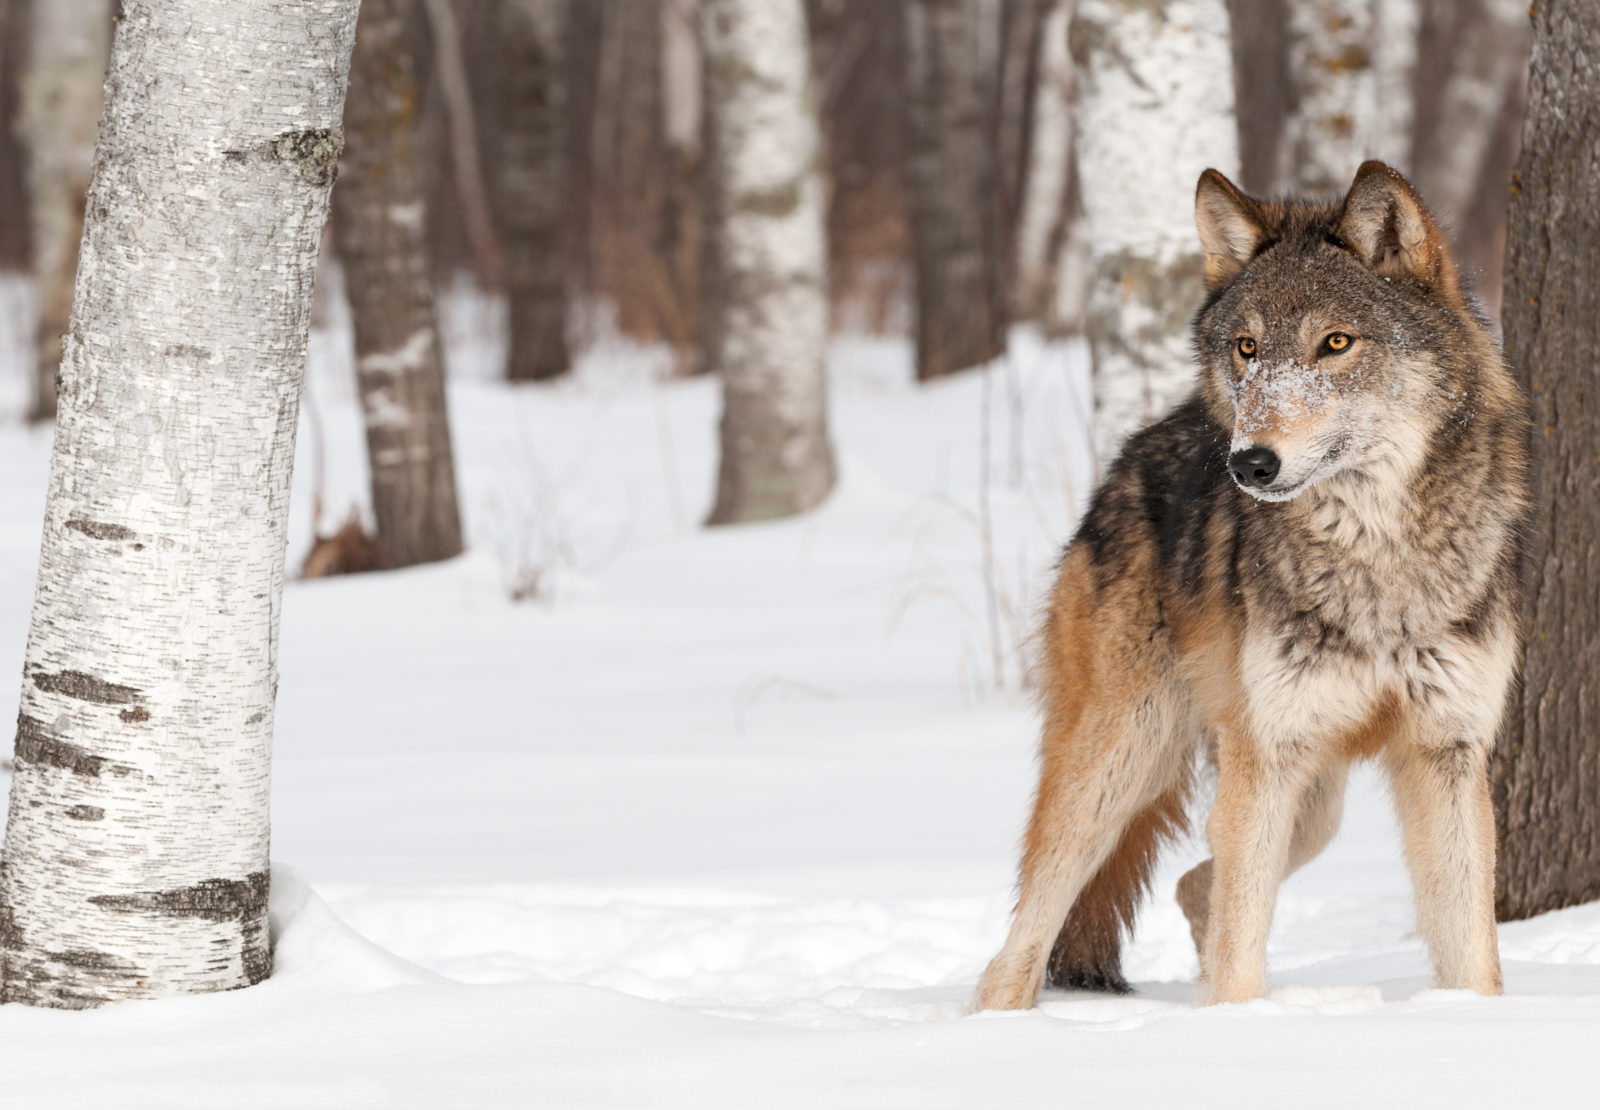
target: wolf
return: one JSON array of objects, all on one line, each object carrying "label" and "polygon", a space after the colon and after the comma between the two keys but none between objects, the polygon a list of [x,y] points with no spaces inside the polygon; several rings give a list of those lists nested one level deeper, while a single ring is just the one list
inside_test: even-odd
[{"label": "wolf", "polygon": [[1438,987],[1501,991],[1493,901],[1495,836],[1487,767],[1518,657],[1530,508],[1530,430],[1526,400],[1489,327],[1469,300],[1445,235],[1412,186],[1392,167],[1365,162],[1342,201],[1256,200],[1213,169],[1200,177],[1195,200],[1206,295],[1192,326],[1198,385],[1180,409],[1131,438],[1110,468],[1060,563],[1040,637],[1041,770],[1020,864],[1020,892],[1007,939],[978,984],[978,1009],[1028,1009],[1048,976],[1052,984],[1126,992],[1119,955],[1162,845],[1184,831],[1197,766],[1214,763],[1217,795],[1205,827],[1212,856],[1181,878],[1177,893],[1197,945],[1206,1004],[1246,1001],[1264,994],[1267,935],[1280,881],[1324,849],[1339,825],[1348,768],[1355,760],[1378,759],[1392,784],[1419,920]]}]

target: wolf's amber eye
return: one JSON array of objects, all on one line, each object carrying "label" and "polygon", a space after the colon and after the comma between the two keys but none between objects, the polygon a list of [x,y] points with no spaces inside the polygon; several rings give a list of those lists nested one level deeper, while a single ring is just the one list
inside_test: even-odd
[{"label": "wolf's amber eye", "polygon": [[1237,349],[1241,357],[1248,360],[1255,357],[1257,349],[1256,341],[1250,337],[1242,337],[1237,340]]},{"label": "wolf's amber eye", "polygon": [[1324,339],[1323,344],[1324,351],[1337,354],[1347,350],[1351,343],[1351,337],[1343,333],[1332,333]]}]

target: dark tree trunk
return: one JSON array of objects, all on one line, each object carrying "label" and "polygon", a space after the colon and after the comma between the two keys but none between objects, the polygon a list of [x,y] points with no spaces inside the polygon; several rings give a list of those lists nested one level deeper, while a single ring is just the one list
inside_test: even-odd
[{"label": "dark tree trunk", "polygon": [[496,48],[495,158],[491,159],[496,222],[500,233],[510,319],[510,339],[506,375],[512,381],[542,380],[560,376],[570,370],[566,309],[564,68],[561,48],[563,32],[563,0],[497,0],[490,33]]},{"label": "dark tree trunk", "polygon": [[17,75],[23,59],[21,46],[26,40],[26,30],[22,25],[27,13],[26,0],[0,0],[0,271],[27,271],[31,256],[27,231],[25,186],[22,175],[21,151],[14,130],[18,109]]},{"label": "dark tree trunk", "polygon": [[1240,183],[1251,195],[1269,195],[1276,187],[1280,152],[1291,94],[1291,80],[1288,64],[1285,0],[1228,0],[1235,85],[1241,176]]},{"label": "dark tree trunk", "polygon": [[358,382],[365,417],[372,499],[381,550],[390,566],[402,567],[449,558],[461,553],[462,541],[434,300],[426,249],[425,211],[416,170],[416,80],[406,17],[406,0],[363,0],[344,118],[347,144],[334,197],[339,253],[344,264],[355,332]]},{"label": "dark tree trunk", "polygon": [[1600,344],[1600,7],[1592,0],[1542,0],[1535,9],[1529,100],[1518,169],[1513,181],[1506,266],[1506,354],[1531,391],[1535,451],[1539,466],[1523,683],[1493,761],[1494,795],[1501,841],[1497,864],[1497,912],[1501,919],[1519,918],[1600,897],[1600,753],[1593,728],[1600,717],[1600,560],[1600,487],[1595,484],[1595,457],[1600,448],[1600,394],[1594,387],[1595,353]]},{"label": "dark tree trunk", "polygon": [[982,5],[976,0],[906,0],[907,93],[910,128],[914,250],[917,293],[917,375],[924,381],[987,362],[1003,351],[1003,290],[990,206],[994,181],[992,149],[985,134],[989,93],[980,60],[979,25]]}]

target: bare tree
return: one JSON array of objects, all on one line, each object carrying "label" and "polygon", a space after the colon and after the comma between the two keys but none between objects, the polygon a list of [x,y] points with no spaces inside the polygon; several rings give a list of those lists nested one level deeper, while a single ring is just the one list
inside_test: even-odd
[{"label": "bare tree", "polygon": [[824,216],[817,120],[811,98],[807,34],[802,0],[701,0],[708,141],[708,247],[716,258],[722,294],[707,307],[717,318],[708,331],[710,368],[722,376],[724,401],[717,496],[708,523],[727,524],[787,516],[818,505],[835,483],[835,464],[828,436],[824,365],[827,331]]},{"label": "bare tree", "polygon": [[1538,468],[1535,490],[1536,515],[1522,687],[1508,714],[1507,727],[1493,757],[1494,798],[1501,839],[1497,862],[1497,912],[1501,919],[1520,918],[1600,897],[1600,767],[1595,758],[1593,723],[1600,714],[1600,689],[1592,679],[1600,662],[1600,566],[1593,555],[1600,542],[1600,489],[1594,482],[1594,455],[1600,444],[1600,397],[1593,388],[1595,350],[1600,344],[1600,241],[1594,222],[1600,207],[1600,177],[1594,172],[1600,141],[1600,7],[1587,0],[1544,0],[1535,8],[1528,111],[1513,189],[1506,266],[1505,353],[1530,390]]},{"label": "bare tree", "polygon": [[[246,986],[268,975],[268,782],[287,509],[315,259],[342,140],[340,121],[358,0],[122,0],[107,84],[110,91],[95,153],[80,271],[67,339],[37,589],[27,646],[0,894],[0,1000],[59,1007]],[[241,51],[240,44],[278,43],[279,49]]]},{"label": "bare tree", "polygon": [[462,539],[433,288],[426,250],[425,209],[418,182],[416,156],[416,82],[404,0],[365,0],[361,9],[344,120],[347,143],[334,200],[339,254],[344,266],[355,334],[358,383],[365,421],[371,493],[379,548],[389,566],[403,567],[450,558],[462,552]]},{"label": "bare tree", "polygon": [[34,0],[29,13],[26,58],[19,81],[20,105],[18,126],[26,156],[25,177],[28,191],[34,278],[39,309],[35,382],[30,420],[50,420],[56,412],[56,377],[73,294],[73,286],[83,225],[84,203],[101,104],[101,89],[112,30],[107,0]]},{"label": "bare tree", "polygon": [[1193,377],[1188,325],[1202,294],[1202,260],[1193,227],[1194,182],[1207,166],[1235,172],[1237,157],[1228,14],[1221,0],[1080,0],[1072,34],[1079,79],[1079,112],[1075,140],[1093,276],[1087,322],[1093,358],[1097,457],[1102,467],[1109,463],[1127,435],[1164,415],[1191,390]]},{"label": "bare tree", "polygon": [[918,377],[924,381],[988,362],[1004,350],[1004,289],[991,205],[995,183],[993,150],[986,136],[992,92],[983,62],[983,0],[903,0],[906,23],[907,97],[911,142],[912,213],[916,283],[916,360]]},{"label": "bare tree", "polygon": [[496,223],[500,233],[510,314],[510,340],[506,376],[513,381],[543,380],[563,375],[571,368],[567,340],[565,142],[564,0],[496,0],[491,13],[496,82],[495,129],[496,155],[492,162]]}]

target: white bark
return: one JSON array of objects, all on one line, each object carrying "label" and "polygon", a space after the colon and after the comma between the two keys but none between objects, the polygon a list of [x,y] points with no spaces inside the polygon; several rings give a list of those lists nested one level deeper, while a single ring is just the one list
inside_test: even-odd
[{"label": "white bark", "polygon": [[708,327],[710,368],[722,374],[724,398],[717,500],[709,522],[722,523],[768,519],[802,511],[819,503],[834,485],[835,467],[827,432],[824,363],[827,329],[824,214],[818,127],[811,87],[807,31],[802,0],[701,0],[713,201],[708,206],[709,248],[716,253],[720,294],[706,309],[720,317]]},{"label": "white bark", "polygon": [[28,192],[33,265],[39,308],[35,384],[31,415],[35,419],[50,419],[56,410],[56,375],[70,310],[87,186],[101,108],[102,86],[111,36],[111,17],[107,0],[32,0],[26,58],[20,78],[17,129],[26,157],[25,179]]},{"label": "white bark", "polygon": [[1187,325],[1203,296],[1201,253],[1192,217],[1195,182],[1207,166],[1236,174],[1238,157],[1227,10],[1222,0],[1080,0],[1073,28],[1073,50],[1079,76],[1078,121],[1075,138],[1092,280],[1087,322],[1093,356],[1097,460],[1106,466],[1129,434],[1164,415],[1190,392],[1195,378]]},{"label": "white bark", "polygon": [[1012,297],[1021,317],[1045,315],[1055,283],[1052,247],[1065,215],[1072,150],[1072,62],[1069,45],[1070,4],[1065,0],[1049,0],[1041,23],[1027,178],[1023,185],[1021,209],[1017,221],[1015,282]]},{"label": "white bark", "polygon": [[3,999],[61,1007],[248,985],[267,975],[268,776],[288,492],[316,254],[341,141],[340,123],[357,0],[122,0],[88,202],[88,223],[67,343],[37,589],[25,659],[13,785],[0,890]]},{"label": "white bark", "polygon": [[669,146],[689,154],[699,152],[702,114],[702,70],[696,29],[696,0],[664,0],[662,14],[662,103],[665,138]]},{"label": "white bark", "polygon": [[1418,14],[1414,0],[1288,0],[1288,55],[1294,102],[1286,122],[1278,178],[1281,189],[1315,196],[1343,194],[1362,160],[1377,157],[1401,166],[1409,161],[1411,109],[1410,76],[1415,63],[1415,43]]}]

